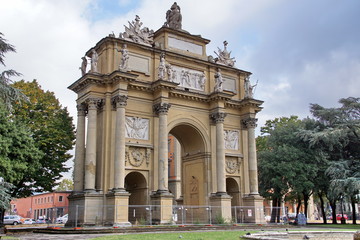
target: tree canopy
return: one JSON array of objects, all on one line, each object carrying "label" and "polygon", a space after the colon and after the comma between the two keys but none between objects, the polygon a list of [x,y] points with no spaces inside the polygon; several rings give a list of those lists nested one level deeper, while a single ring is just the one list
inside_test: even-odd
[{"label": "tree canopy", "polygon": [[[262,137],[266,139],[265,146],[261,146],[261,151],[259,151],[259,171],[260,193],[264,196],[273,200],[277,205],[276,207],[280,207],[281,200],[286,196],[287,199],[292,198],[296,199],[299,205],[303,199],[307,208],[307,201],[312,193],[314,186],[314,180],[317,175],[318,169],[318,165],[324,160],[319,152],[309,148],[307,143],[301,140],[298,136],[298,132],[311,126],[310,122],[304,120],[300,120],[295,116],[285,117],[267,121],[264,127],[261,128]],[[271,221],[275,221],[274,217],[280,217],[273,214]]]},{"label": "tree canopy", "polygon": [[29,101],[24,103],[20,106],[18,105],[14,106],[13,114],[13,118],[23,123],[30,131],[35,142],[35,145],[43,154],[40,160],[41,167],[36,169],[36,173],[34,176],[37,186],[36,191],[51,191],[58,181],[62,176],[61,172],[67,172],[69,168],[64,164],[73,157],[68,151],[72,149],[75,139],[74,126],[72,120],[66,108],[62,107],[56,98],[53,92],[42,90],[36,79],[31,82],[26,82],[22,80],[13,84],[13,87],[20,89],[28,96]]},{"label": "tree canopy", "polygon": [[[8,110],[11,110],[14,103],[16,103],[20,104],[22,100],[27,100],[27,97],[20,90],[15,88],[10,85],[12,82],[11,77],[18,76],[22,75],[21,74],[14,70],[9,69],[11,70],[5,70],[1,72],[0,79],[0,103],[4,105]],[[16,52],[15,47],[8,43],[7,43],[6,39],[3,38],[3,35],[0,31],[0,65],[5,66],[5,54],[9,52]]]}]

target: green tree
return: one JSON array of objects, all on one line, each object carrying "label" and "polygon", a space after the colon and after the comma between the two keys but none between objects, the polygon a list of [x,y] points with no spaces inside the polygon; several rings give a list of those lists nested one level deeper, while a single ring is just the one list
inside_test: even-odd
[{"label": "green tree", "polygon": [[[297,134],[301,130],[308,127],[305,121],[301,121],[295,115],[289,118],[283,117],[272,120],[268,120],[265,125],[261,130],[262,134],[266,134],[266,147],[261,148],[264,150],[259,151],[259,172],[260,192],[262,196],[273,200],[273,209],[279,209],[281,202],[285,195],[296,198],[298,203],[298,210],[303,199],[306,213],[308,200],[313,191],[315,178],[318,170],[317,166],[322,160],[321,155],[316,151],[309,148],[307,143],[301,140]],[[279,211],[277,212],[272,212],[271,222],[279,221]]]},{"label": "green tree", "polygon": [[[12,82],[11,77],[18,76],[22,75],[21,74],[15,71],[16,70],[5,70],[1,72],[0,79],[0,103],[4,105],[8,110],[11,110],[14,103],[19,103],[23,100],[27,100],[27,97],[20,90],[15,88],[10,85]],[[6,39],[3,38],[3,35],[0,31],[0,64],[5,67],[5,60],[4,60],[6,52],[16,52],[15,47],[10,44],[7,43]]]},{"label": "green tree", "polygon": [[73,181],[70,179],[66,179],[66,178],[61,181],[56,189],[56,191],[68,191],[73,190]]},{"label": "green tree", "polygon": [[[350,201],[352,206],[358,201],[357,197],[359,193],[360,171],[360,98],[349,97],[338,100],[342,107],[336,108],[325,108],[317,104],[311,104],[310,110],[317,121],[317,127],[311,130],[304,131],[301,135],[303,139],[308,140],[312,147],[320,149],[326,154],[330,163],[326,172],[329,177],[331,182],[331,186],[328,191],[327,194],[332,210],[333,223],[336,224],[336,203],[340,196],[344,196]],[[353,222],[356,225],[355,216],[355,208],[353,206]]]},{"label": "green tree", "polygon": [[57,185],[57,181],[62,178],[62,172],[67,172],[69,168],[64,164],[73,157],[69,152],[73,147],[75,138],[74,126],[72,121],[72,117],[70,117],[66,107],[62,107],[52,91],[43,91],[35,79],[31,82],[26,82],[22,80],[13,84],[13,87],[20,89],[29,97],[29,101],[20,106],[14,106],[13,115],[15,119],[22,122],[31,132],[36,145],[43,155],[40,161],[42,167],[37,169],[34,178],[38,185],[37,191],[52,191],[53,187]]}]

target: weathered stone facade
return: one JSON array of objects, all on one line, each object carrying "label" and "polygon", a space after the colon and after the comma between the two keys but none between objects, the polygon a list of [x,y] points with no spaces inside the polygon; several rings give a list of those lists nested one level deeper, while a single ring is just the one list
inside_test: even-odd
[{"label": "weathered stone facade", "polygon": [[[252,73],[234,67],[233,64],[225,64],[214,61],[206,55],[206,46],[210,41],[197,35],[191,35],[185,31],[164,26],[155,32],[145,29],[146,37],[136,37],[136,29],[127,29],[126,37],[111,36],[104,38],[85,54],[89,58],[95,55],[97,63],[92,63],[92,69],[68,88],[78,94],[77,102],[78,110],[76,153],[75,154],[74,192],[70,197],[70,207],[81,206],[74,218],[75,211],[70,212],[69,225],[75,221],[82,225],[95,225],[94,216],[104,224],[116,225],[126,224],[130,221],[128,217],[129,205],[147,205],[154,204],[159,206],[158,214],[153,216],[154,220],[164,223],[171,219],[172,205],[218,206],[218,213],[225,218],[231,218],[231,206],[243,206],[262,207],[262,199],[258,196],[257,162],[254,130],[256,126],[256,115],[261,109],[262,102],[251,97],[245,97],[245,81]],[[177,162],[179,179],[172,186],[178,193],[169,192],[168,165],[168,137],[170,133],[178,140]],[[254,216],[253,221],[262,221],[261,216]],[[221,89],[219,85],[219,72],[221,76]],[[139,16],[134,23],[139,25]],[[128,56],[123,58],[124,51]]]}]

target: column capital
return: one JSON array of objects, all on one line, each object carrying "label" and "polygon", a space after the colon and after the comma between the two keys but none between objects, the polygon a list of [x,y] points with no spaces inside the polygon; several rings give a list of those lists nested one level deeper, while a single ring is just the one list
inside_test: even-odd
[{"label": "column capital", "polygon": [[89,111],[90,110],[95,110],[102,108],[103,104],[104,104],[104,100],[100,98],[88,98],[87,100],[86,98],[86,103]]},{"label": "column capital", "polygon": [[214,112],[216,113],[211,113],[210,115],[210,119],[214,122],[213,123],[217,124],[215,123],[223,123],[225,118],[227,115],[227,113],[221,112]]},{"label": "column capital", "polygon": [[127,106],[127,102],[128,96],[124,95],[115,95],[117,96],[113,96],[111,100],[112,103],[115,108],[118,108]]},{"label": "column capital", "polygon": [[250,118],[242,119],[242,124],[245,129],[254,128],[258,125],[255,123],[259,120],[257,118],[253,118],[249,117]]},{"label": "column capital", "polygon": [[153,105],[153,109],[154,113],[158,115],[163,114],[167,114],[169,109],[171,106],[171,104],[167,103],[158,103]]},{"label": "column capital", "polygon": [[77,104],[76,109],[77,107],[77,115],[80,116],[84,116],[86,115],[87,109],[86,104],[82,103],[81,104]]}]

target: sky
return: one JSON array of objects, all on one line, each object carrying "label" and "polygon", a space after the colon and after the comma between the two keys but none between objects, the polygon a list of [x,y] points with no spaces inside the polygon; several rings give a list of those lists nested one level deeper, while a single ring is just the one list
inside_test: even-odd
[{"label": "sky", "polygon": [[[360,0],[220,0],[178,0],[182,15],[182,28],[191,33],[211,40],[207,47],[207,54],[212,56],[218,47],[223,48],[223,41],[227,40],[228,44],[227,48],[236,60],[235,67],[253,73],[250,79],[253,84],[258,81],[255,91],[254,98],[264,101],[263,110],[257,115],[258,121],[257,135],[266,120],[278,117],[296,115],[302,118],[310,116],[309,107],[310,103],[316,103],[326,107],[338,107],[338,99],[349,97],[360,97]],[[17,52],[7,54],[5,59],[6,67],[0,66],[0,72],[6,69],[13,69],[23,74],[21,78],[27,81],[37,80],[44,90],[52,91],[63,106],[67,107],[76,124],[76,94],[66,88],[82,76],[79,68],[81,64],[81,57],[100,40],[113,32],[117,36],[124,31],[124,27],[138,15],[145,26],[156,31],[165,23],[166,12],[175,1],[163,0],[63,0],[59,1],[47,0],[0,0],[1,11],[0,18],[0,30],[9,43],[16,47]]]}]

